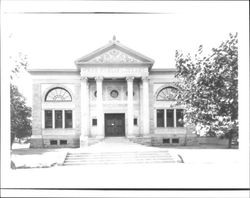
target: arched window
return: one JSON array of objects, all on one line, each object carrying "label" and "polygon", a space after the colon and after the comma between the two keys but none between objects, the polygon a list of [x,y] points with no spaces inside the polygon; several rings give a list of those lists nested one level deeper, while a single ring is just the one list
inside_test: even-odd
[{"label": "arched window", "polygon": [[67,102],[72,101],[72,98],[70,94],[66,89],[60,87],[56,87],[54,88],[49,91],[48,92],[45,97],[45,101],[48,102]]},{"label": "arched window", "polygon": [[[173,128],[180,127],[184,127],[183,117],[184,115],[184,111],[182,108],[175,106],[167,106],[163,105],[161,108],[160,105],[164,103],[165,102],[159,102],[159,107],[156,110],[156,127],[160,128],[164,128],[173,127]],[[172,86],[169,86],[162,88],[158,93],[155,100],[160,101],[170,101],[170,103],[177,100],[178,94],[178,89]]]},{"label": "arched window", "polygon": [[166,87],[162,89],[158,94],[156,98],[156,100],[161,101],[173,101],[177,99],[177,94],[178,90],[176,88],[172,87]]}]

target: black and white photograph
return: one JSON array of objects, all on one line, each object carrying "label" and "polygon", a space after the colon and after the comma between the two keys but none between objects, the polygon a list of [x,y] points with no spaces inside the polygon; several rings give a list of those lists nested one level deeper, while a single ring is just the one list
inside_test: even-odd
[{"label": "black and white photograph", "polygon": [[249,1],[105,1],[59,0],[47,1],[3,0],[1,5],[1,193],[3,197],[174,197],[207,197],[248,198],[250,189],[249,173]]}]

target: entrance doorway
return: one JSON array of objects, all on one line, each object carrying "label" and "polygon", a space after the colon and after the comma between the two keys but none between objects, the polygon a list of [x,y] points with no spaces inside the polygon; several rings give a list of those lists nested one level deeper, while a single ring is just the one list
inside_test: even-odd
[{"label": "entrance doorway", "polygon": [[125,136],[125,114],[105,114],[105,137],[116,137]]}]

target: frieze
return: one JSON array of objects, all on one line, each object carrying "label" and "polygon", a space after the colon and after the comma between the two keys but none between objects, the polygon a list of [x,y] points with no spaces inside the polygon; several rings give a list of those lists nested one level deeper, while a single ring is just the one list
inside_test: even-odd
[{"label": "frieze", "polygon": [[85,76],[92,77],[100,76],[109,77],[124,77],[133,76],[135,77],[148,76],[148,68],[144,67],[96,67],[92,66],[90,67],[85,67],[81,68],[81,74]]}]

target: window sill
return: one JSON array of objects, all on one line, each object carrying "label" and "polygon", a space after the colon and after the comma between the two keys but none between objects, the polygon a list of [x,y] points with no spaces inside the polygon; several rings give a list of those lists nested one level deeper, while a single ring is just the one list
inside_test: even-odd
[{"label": "window sill", "polygon": [[42,128],[42,130],[75,130],[77,128]]},{"label": "window sill", "polygon": [[155,127],[158,129],[164,129],[171,128],[171,129],[176,127]]}]

